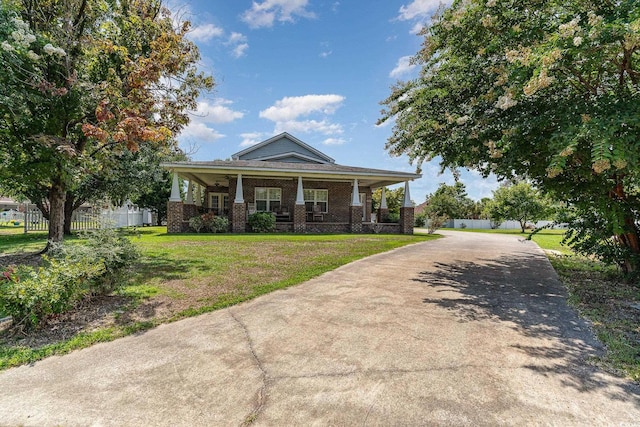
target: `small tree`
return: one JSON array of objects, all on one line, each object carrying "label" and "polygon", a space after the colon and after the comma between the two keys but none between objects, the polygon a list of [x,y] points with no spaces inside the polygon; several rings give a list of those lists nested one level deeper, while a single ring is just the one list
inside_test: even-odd
[{"label": "small tree", "polygon": [[465,187],[461,182],[457,182],[453,185],[449,185],[442,183],[434,193],[427,196],[427,206],[424,210],[429,218],[441,217],[446,217],[451,219],[456,218],[465,218],[470,217],[474,203],[467,195]]},{"label": "small tree", "polygon": [[514,220],[519,222],[523,234],[528,221],[537,221],[545,218],[550,212],[550,203],[542,196],[538,190],[533,188],[529,183],[522,182],[514,185],[501,187],[493,192],[494,198],[486,204],[485,212],[493,222],[501,222],[505,220]]},{"label": "small tree", "polygon": [[[395,220],[399,219],[400,213],[400,208],[402,207],[404,200],[404,187],[400,187],[390,190],[385,188],[385,195],[388,211],[388,216],[387,220]],[[381,201],[381,187],[372,192],[372,208],[374,212],[379,208]]]}]

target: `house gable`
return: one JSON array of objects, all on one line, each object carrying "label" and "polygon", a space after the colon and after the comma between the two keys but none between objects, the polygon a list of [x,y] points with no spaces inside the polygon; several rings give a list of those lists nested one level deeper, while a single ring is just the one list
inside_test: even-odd
[{"label": "house gable", "polygon": [[237,153],[231,156],[233,160],[256,160],[277,162],[300,163],[311,163],[320,164],[335,163],[334,159],[317,150],[285,132]]}]

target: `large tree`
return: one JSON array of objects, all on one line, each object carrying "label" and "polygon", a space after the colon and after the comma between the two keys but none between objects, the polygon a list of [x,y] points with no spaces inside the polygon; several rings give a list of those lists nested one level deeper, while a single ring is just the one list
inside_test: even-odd
[{"label": "large tree", "polygon": [[49,219],[49,241],[62,241],[66,206],[68,214],[87,198],[101,194],[124,152],[136,152],[143,146],[150,146],[157,150],[169,150],[176,140],[172,137],[189,121],[185,111],[196,108],[196,98],[201,90],[213,88],[213,80],[197,71],[198,49],[185,36],[190,26],[186,22],[177,26],[159,0],[75,0],[59,1],[5,0],[0,7],[0,55],[4,66],[0,79],[0,189],[13,195],[26,197],[40,206]]},{"label": "large tree", "polygon": [[600,221],[575,221],[573,227],[594,227],[591,233],[576,233],[576,237],[597,234],[605,239],[615,238],[619,248],[615,260],[627,273],[640,268],[639,204],[640,160],[640,6],[636,0],[455,0],[451,7],[440,11],[423,31],[424,44],[414,60],[422,65],[420,76],[413,81],[397,83],[386,102],[381,121],[395,118],[394,132],[388,143],[389,152],[399,155],[405,153],[418,164],[440,156],[442,168],[473,168],[485,174],[494,173],[500,178],[525,177],[560,200],[566,200],[580,212],[593,213]]},{"label": "large tree", "polygon": [[448,185],[442,182],[434,193],[427,195],[426,200],[427,204],[425,211],[429,217],[437,216],[453,219],[460,218],[471,218],[474,202],[467,195],[465,186],[462,182],[457,182],[453,185]]},{"label": "large tree", "polygon": [[511,185],[502,186],[493,192],[493,199],[486,204],[485,208],[485,212],[490,219],[498,223],[507,220],[519,221],[522,233],[524,233],[528,222],[536,222],[547,218],[551,214],[551,203],[536,189],[526,182],[522,182]]}]

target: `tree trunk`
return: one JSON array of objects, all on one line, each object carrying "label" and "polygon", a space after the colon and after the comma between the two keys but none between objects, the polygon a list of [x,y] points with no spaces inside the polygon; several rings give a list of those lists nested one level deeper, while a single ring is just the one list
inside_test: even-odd
[{"label": "tree trunk", "polygon": [[[623,233],[616,235],[616,240],[623,248],[627,249],[631,252],[631,256],[623,260],[621,264],[623,272],[627,274],[635,272],[640,268],[640,231],[636,223],[637,219],[634,214],[632,209],[626,208],[624,216],[624,229]],[[622,179],[618,179],[615,188],[611,194],[615,201],[626,203],[627,198],[622,181]]]},{"label": "tree trunk", "polygon": [[75,209],[73,196],[67,192],[66,199],[64,205],[64,225],[63,232],[65,236],[71,235],[72,216]]},{"label": "tree trunk", "polygon": [[64,230],[64,219],[65,215],[64,210],[66,195],[63,183],[56,179],[49,190],[48,200],[49,198],[49,221],[48,244],[46,250],[51,243],[63,242]]}]

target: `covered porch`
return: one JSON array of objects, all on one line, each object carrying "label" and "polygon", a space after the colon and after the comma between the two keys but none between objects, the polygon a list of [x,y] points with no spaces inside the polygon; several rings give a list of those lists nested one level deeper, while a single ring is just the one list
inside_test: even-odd
[{"label": "covered porch", "polygon": [[[168,210],[168,233],[189,232],[189,218],[205,212],[229,218],[231,232],[241,233],[249,231],[247,218],[255,212],[270,212],[276,218],[276,231],[303,233],[398,233],[411,234],[413,230],[413,205],[410,198],[409,181],[421,176],[416,174],[333,165],[318,165],[277,162],[233,160],[229,161],[169,163],[162,165],[173,172],[173,184]],[[405,183],[405,198],[398,224],[385,222],[388,214],[384,192],[385,186]],[[383,188],[382,199],[377,211],[372,213],[372,192],[377,188]],[[181,196],[179,178],[189,182],[185,195]]]}]

